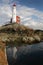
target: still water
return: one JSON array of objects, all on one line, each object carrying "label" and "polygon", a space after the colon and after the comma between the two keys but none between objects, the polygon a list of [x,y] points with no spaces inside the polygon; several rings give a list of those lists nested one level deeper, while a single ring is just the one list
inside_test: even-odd
[{"label": "still water", "polygon": [[8,47],[6,48],[7,58],[9,65],[43,65],[43,42],[41,42],[41,43],[29,45],[17,47]]}]

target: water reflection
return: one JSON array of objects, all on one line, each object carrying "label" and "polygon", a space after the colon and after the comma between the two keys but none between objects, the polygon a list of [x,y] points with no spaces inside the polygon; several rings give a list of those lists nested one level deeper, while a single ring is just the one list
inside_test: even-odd
[{"label": "water reflection", "polygon": [[[10,65],[33,65],[31,64],[36,65],[43,65],[43,41],[42,43],[31,45],[22,46],[18,48],[14,47],[7,47],[7,56],[9,64]],[[15,52],[14,53],[14,51],[15,51]],[[16,58],[15,59],[15,57],[16,57]]]}]

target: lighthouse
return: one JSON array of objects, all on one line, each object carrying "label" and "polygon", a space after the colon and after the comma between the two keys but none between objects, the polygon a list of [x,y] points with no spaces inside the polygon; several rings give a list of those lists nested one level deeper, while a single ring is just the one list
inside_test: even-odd
[{"label": "lighthouse", "polygon": [[16,4],[14,2],[12,9],[12,23],[16,22]]},{"label": "lighthouse", "polygon": [[12,11],[12,17],[10,23],[16,23],[20,24],[20,17],[18,16],[16,16],[16,4],[13,4]]}]

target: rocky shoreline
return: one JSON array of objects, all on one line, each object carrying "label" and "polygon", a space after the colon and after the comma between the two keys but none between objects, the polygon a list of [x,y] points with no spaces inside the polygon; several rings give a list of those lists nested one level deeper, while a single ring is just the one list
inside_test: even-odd
[{"label": "rocky shoreline", "polygon": [[0,40],[9,45],[9,44],[12,45],[17,45],[28,44],[32,44],[37,43],[43,41],[43,31],[41,30],[34,30],[30,28],[23,25],[22,25],[15,23],[11,23],[13,24],[8,24],[1,27],[0,28]]}]

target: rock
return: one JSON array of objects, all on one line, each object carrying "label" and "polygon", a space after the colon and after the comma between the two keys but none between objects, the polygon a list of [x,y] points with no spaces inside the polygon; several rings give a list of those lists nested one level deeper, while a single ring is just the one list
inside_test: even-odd
[{"label": "rock", "polygon": [[0,41],[0,65],[8,65],[7,58],[5,51],[5,44],[4,43]]},{"label": "rock", "polygon": [[26,35],[25,38],[24,36],[22,40],[26,43],[31,43],[35,41],[36,40],[32,37],[28,37]]},{"label": "rock", "polygon": [[41,40],[39,36],[37,35],[32,36],[34,37],[36,41],[40,42]]},{"label": "rock", "polygon": [[[36,31],[23,25],[17,24],[18,23],[14,23],[10,24],[4,25],[0,27],[0,39],[4,42],[8,43],[8,45],[11,44],[17,45],[21,44],[22,46],[22,42],[25,44],[29,44],[42,41],[43,39],[43,30],[42,32],[38,31]],[[39,33],[40,33],[40,34],[39,35]]]},{"label": "rock", "polygon": [[33,42],[36,40],[32,37],[28,37],[28,41],[29,39],[31,44]]}]

